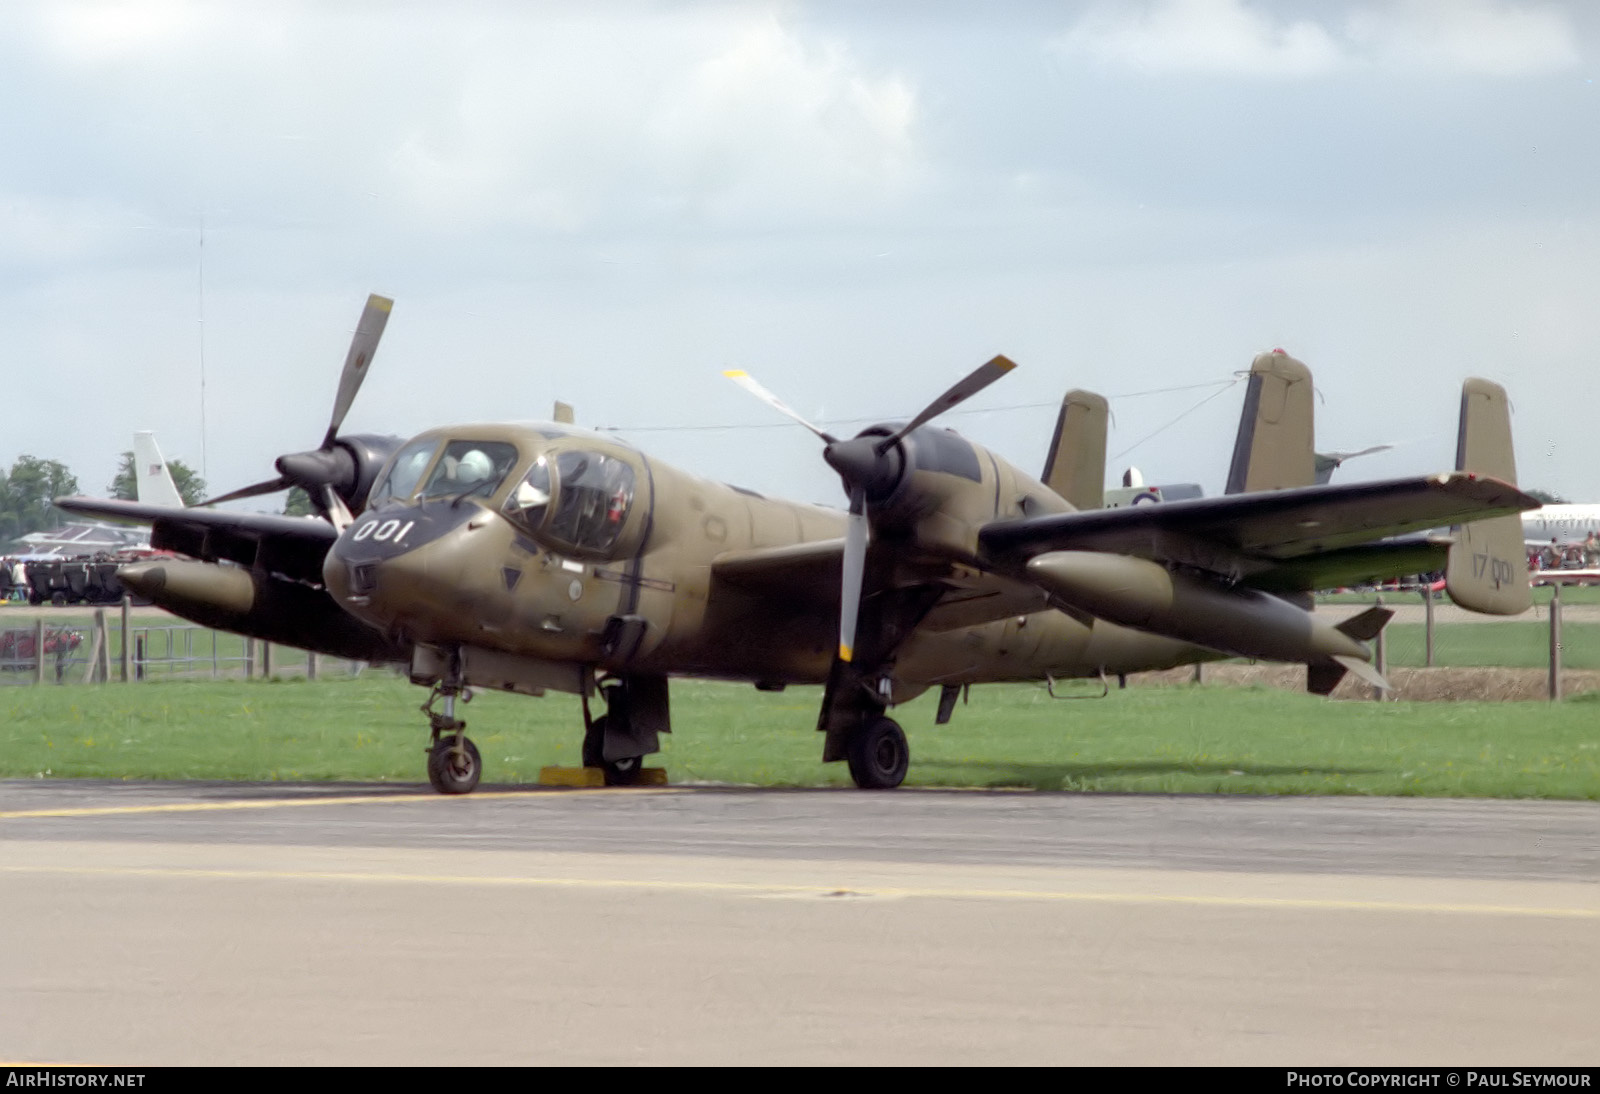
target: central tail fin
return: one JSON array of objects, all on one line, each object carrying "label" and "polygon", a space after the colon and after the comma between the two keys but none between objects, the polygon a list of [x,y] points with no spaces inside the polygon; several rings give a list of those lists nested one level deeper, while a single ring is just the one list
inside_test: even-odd
[{"label": "central tail fin", "polygon": [[1280,350],[1258,355],[1253,361],[1226,489],[1229,494],[1309,486],[1316,481],[1314,442],[1313,387],[1310,371],[1304,364]]},{"label": "central tail fin", "polygon": [[[1458,605],[1485,614],[1516,615],[1530,607],[1531,599],[1520,515],[1514,514],[1472,522],[1457,527],[1446,568],[1446,590]],[[1486,476],[1516,485],[1516,471],[1508,402],[1504,388],[1487,380],[1472,377],[1463,384],[1459,424],[1456,469]]]},{"label": "central tail fin", "polygon": [[1052,490],[1080,511],[1103,508],[1108,412],[1108,404],[1104,397],[1087,391],[1073,390],[1065,394],[1041,479]]}]

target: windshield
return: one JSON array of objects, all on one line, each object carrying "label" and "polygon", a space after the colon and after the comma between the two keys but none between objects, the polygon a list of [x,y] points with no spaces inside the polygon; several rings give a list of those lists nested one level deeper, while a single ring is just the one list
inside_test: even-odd
[{"label": "windshield", "polygon": [[415,490],[440,443],[435,440],[412,442],[402,449],[393,460],[388,471],[373,488],[369,496],[368,506],[375,508],[391,502],[408,500]]},{"label": "windshield", "polygon": [[510,443],[461,440],[448,442],[420,494],[424,500],[455,496],[489,496],[498,487],[517,458],[517,449]]}]

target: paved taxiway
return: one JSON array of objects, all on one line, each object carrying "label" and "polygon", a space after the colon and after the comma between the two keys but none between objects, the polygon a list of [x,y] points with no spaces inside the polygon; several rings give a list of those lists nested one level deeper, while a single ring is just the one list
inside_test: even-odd
[{"label": "paved taxiway", "polygon": [[704,790],[484,793],[452,800],[406,788],[0,781],[0,881],[8,946],[0,958],[0,1057],[87,1063],[1175,1063],[1595,1063],[1600,1012],[1600,805],[1567,803],[928,792],[889,793]]}]

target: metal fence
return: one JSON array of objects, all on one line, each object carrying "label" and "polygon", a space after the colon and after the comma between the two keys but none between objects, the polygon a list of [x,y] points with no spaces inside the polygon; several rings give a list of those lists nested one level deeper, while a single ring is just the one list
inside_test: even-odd
[{"label": "metal fence", "polygon": [[1518,617],[1483,616],[1454,606],[1443,592],[1425,587],[1379,589],[1325,598],[1318,611],[1336,615],[1343,609],[1352,614],[1364,605],[1381,604],[1396,613],[1382,634],[1378,651],[1383,669],[1435,667],[1541,669],[1548,675],[1548,694],[1557,699],[1563,692],[1563,679],[1575,671],[1600,670],[1600,588],[1554,584],[1534,587],[1534,608]]},{"label": "metal fence", "polygon": [[136,682],[155,679],[220,679],[339,676],[358,675],[366,666],[364,662],[339,659],[163,618],[155,620],[131,618],[129,611],[97,609],[86,622],[81,615],[61,623],[45,615],[10,623],[0,614],[0,685],[76,684],[106,682]]}]

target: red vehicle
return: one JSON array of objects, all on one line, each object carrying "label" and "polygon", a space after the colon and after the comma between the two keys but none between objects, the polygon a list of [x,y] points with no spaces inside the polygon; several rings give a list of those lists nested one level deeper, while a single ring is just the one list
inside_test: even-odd
[{"label": "red vehicle", "polygon": [[[35,629],[19,629],[0,631],[0,668],[16,671],[33,671],[38,661]],[[44,632],[44,654],[55,659],[55,674],[58,681],[62,678],[72,657],[81,645],[82,637],[81,632],[64,628],[46,628]]]}]

